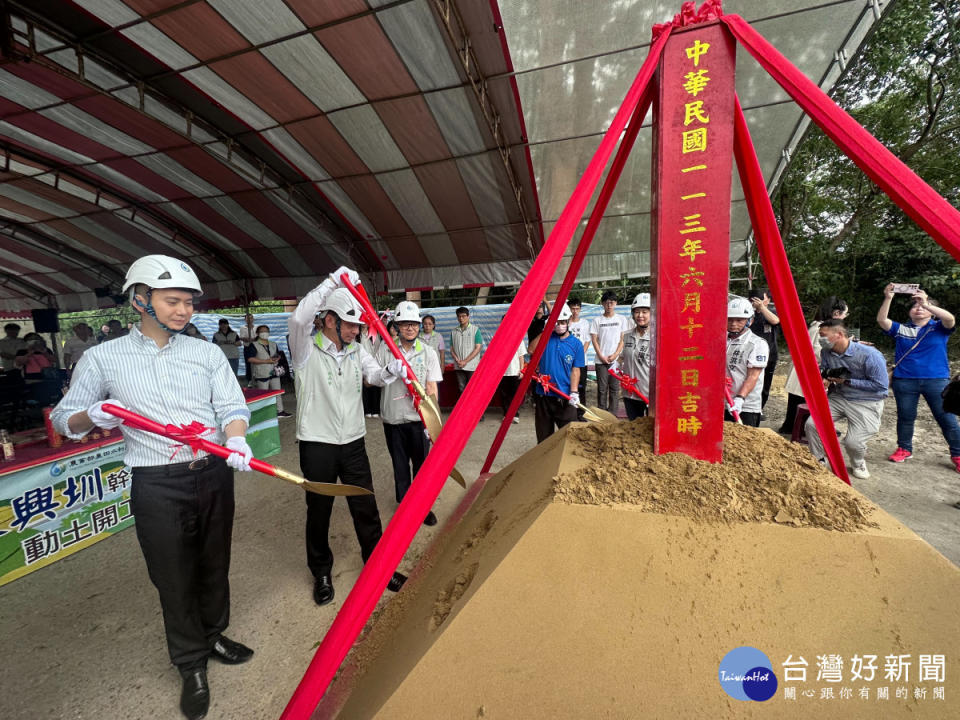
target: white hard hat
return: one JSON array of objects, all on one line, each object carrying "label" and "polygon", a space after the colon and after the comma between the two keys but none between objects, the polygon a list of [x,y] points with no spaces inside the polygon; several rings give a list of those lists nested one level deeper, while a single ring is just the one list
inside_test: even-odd
[{"label": "white hard hat", "polygon": [[737,296],[729,300],[727,318],[746,319],[751,319],[754,315],[754,311],[750,302],[745,298]]},{"label": "white hard hat", "polygon": [[320,309],[321,313],[333,312],[338,317],[342,320],[359,324],[366,324],[362,318],[363,309],[347,288],[335,288],[327,297]]},{"label": "white hard hat", "polygon": [[421,323],[420,310],[415,302],[409,301],[403,301],[398,304],[393,318],[394,322],[401,322],[408,321]]},{"label": "white hard hat", "polygon": [[649,293],[638,293],[634,299],[631,305],[631,309],[636,308],[651,308],[651,301]]},{"label": "white hard hat", "polygon": [[192,291],[197,294],[203,294],[198,277],[192,268],[181,260],[163,255],[148,255],[138,259],[131,264],[126,274],[123,289],[124,294],[137,284],[143,284],[152,289],[171,288],[180,288]]},{"label": "white hard hat", "polygon": [[572,317],[572,312],[568,304],[565,302],[562,307],[557,317],[557,321],[561,321],[568,320]]}]

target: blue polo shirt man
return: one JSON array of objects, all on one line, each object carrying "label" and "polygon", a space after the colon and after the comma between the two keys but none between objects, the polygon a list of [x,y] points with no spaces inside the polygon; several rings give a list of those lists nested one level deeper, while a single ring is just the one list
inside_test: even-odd
[{"label": "blue polo shirt man", "polygon": [[[554,431],[577,419],[577,407],[580,401],[577,391],[581,372],[585,370],[585,358],[582,342],[569,332],[569,321],[572,313],[565,302],[538,366],[538,374],[549,377],[551,383],[564,393],[570,396],[570,401],[553,391],[547,391],[539,383],[535,388],[535,425],[538,444],[550,436]],[[542,338],[542,334],[531,343],[531,354]]]}]

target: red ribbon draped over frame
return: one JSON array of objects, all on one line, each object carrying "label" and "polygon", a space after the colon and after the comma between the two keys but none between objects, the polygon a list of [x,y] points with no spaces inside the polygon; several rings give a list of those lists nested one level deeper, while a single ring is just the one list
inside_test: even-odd
[{"label": "red ribbon draped over frame", "polygon": [[835,433],[831,412],[806,327],[805,320],[775,216],[767,193],[761,169],[738,98],[735,113],[734,151],[738,170],[763,267],[777,304],[789,350],[814,421],[834,473],[846,483],[850,483],[839,442]]},{"label": "red ribbon draped over frame", "polygon": [[960,262],[960,213],[839,106],[742,18],[737,15],[726,15],[721,18],[739,42],[781,86],[840,149],[911,218],[953,257]]},{"label": "red ribbon draped over frame", "polygon": [[[619,139],[648,87],[669,32],[664,32],[656,40],[605,135],[511,305],[491,343],[410,489],[398,508],[323,640],[282,715],[280,720],[304,720],[310,716],[366,622],[426,515],[431,508],[519,345],[523,334],[545,293]],[[554,323],[560,308],[555,305],[549,321]]]},{"label": "red ribbon draped over frame", "polygon": [[[466,389],[412,487],[392,519],[284,711],[282,720],[302,720],[310,715],[358,635],[425,516],[433,504],[516,349],[534,309],[543,296],[631,113],[635,113],[646,91],[672,25],[655,27],[653,47],[617,114],[506,315],[474,377]],[[720,16],[719,3],[707,2],[737,39],[831,138],[892,199],[947,251],[960,261],[960,214],[831,100],[738,15]],[[580,265],[574,259],[559,296],[565,297]],[[699,20],[685,7],[679,18],[680,26]],[[544,332],[551,332],[560,308],[555,304]],[[787,322],[796,328],[804,327],[803,317],[791,319],[792,310],[788,310]],[[769,247],[766,262],[777,262]],[[591,216],[598,224],[602,211]],[[765,245],[775,245],[769,233]],[[824,437],[830,455],[830,436]]]}]

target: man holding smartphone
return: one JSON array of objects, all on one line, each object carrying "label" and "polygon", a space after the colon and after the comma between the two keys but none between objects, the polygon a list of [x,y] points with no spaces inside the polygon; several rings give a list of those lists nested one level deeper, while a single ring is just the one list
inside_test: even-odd
[{"label": "man holding smartphone", "polygon": [[[879,432],[888,383],[885,358],[876,348],[852,342],[849,331],[841,319],[828,319],[821,324],[818,333],[821,347],[820,366],[821,374],[827,387],[827,396],[833,421],[847,419],[847,431],[843,439],[850,461],[853,477],[866,480],[870,475],[865,461],[866,443]],[[820,462],[826,462],[824,447],[811,416],[806,423],[805,430],[811,452]]]}]

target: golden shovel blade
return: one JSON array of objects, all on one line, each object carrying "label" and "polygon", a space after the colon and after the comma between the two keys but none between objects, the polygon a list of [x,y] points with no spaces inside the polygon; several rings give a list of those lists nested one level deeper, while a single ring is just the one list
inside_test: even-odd
[{"label": "golden shovel blade", "polygon": [[594,407],[588,407],[580,406],[584,411],[584,419],[594,422],[605,423],[618,422],[618,418],[609,411]]},{"label": "golden shovel blade", "polygon": [[[413,380],[411,384],[421,399],[420,414],[426,428],[431,441],[436,442],[442,428],[442,420],[440,411],[432,397],[428,396],[418,381]],[[460,472],[455,467],[450,470],[450,477],[454,479],[461,487],[466,488],[466,483],[464,478]]]},{"label": "golden shovel blade", "polygon": [[275,468],[275,476],[279,478],[297,485],[301,486],[304,490],[318,494],[329,496],[353,496],[374,494],[369,490],[358,486],[347,484],[312,482],[307,480],[303,477],[279,468]]}]

